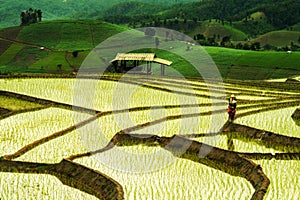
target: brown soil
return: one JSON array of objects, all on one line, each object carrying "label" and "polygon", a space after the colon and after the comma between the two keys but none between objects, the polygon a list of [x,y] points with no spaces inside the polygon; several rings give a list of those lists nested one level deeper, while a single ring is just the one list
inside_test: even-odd
[{"label": "brown soil", "polygon": [[0,31],[0,55],[4,53],[10,46],[13,42],[9,40],[15,40],[17,37],[19,33],[22,29],[22,27],[12,27],[4,30]]},{"label": "brown soil", "polygon": [[300,120],[300,108],[296,109],[292,116],[293,119]]},{"label": "brown soil", "polygon": [[[263,130],[257,129],[243,125],[231,123],[229,123],[224,129],[224,133],[228,134],[232,138],[234,138],[244,140],[246,139],[247,141],[252,140],[257,142],[262,145],[267,146],[265,147],[272,148],[282,150],[289,148],[291,152],[292,151],[300,152],[300,138],[286,136],[267,131]],[[231,134],[234,133],[236,134]]]},{"label": "brown soil", "polygon": [[116,134],[110,142],[116,145],[121,146],[139,145],[141,144],[149,146],[154,146],[152,145],[160,146],[165,149],[171,152],[175,156],[186,159],[203,164],[222,171],[230,174],[234,176],[239,176],[244,178],[249,181],[252,185],[254,187],[255,191],[251,199],[256,200],[262,200],[267,190],[270,183],[269,179],[264,173],[261,167],[249,159],[244,157],[237,152],[234,152],[218,148],[202,143],[174,135],[173,137],[161,137],[154,135],[150,135],[146,138],[136,137],[131,134]]},{"label": "brown soil", "polygon": [[98,112],[97,110],[89,109],[77,106],[75,106],[63,103],[53,101],[35,97],[30,96],[22,94],[14,93],[15,92],[1,91],[0,89],[0,95],[10,97],[19,99],[27,101],[32,102],[46,106],[53,106],[70,110],[75,110],[79,112],[82,112],[94,114]]},{"label": "brown soil", "polygon": [[3,172],[26,173],[45,174],[49,174],[55,176],[64,184],[69,186],[80,190],[95,196],[100,199],[107,200],[124,200],[124,195],[122,187],[119,183],[104,174],[103,174],[98,171],[91,169],[79,164],[64,159],[60,163],[54,164],[38,163],[22,162],[18,161],[0,160],[0,170]]},{"label": "brown soil", "polygon": [[1,55],[9,48],[12,43],[13,42],[5,41],[6,40],[1,40],[1,37],[0,39],[0,55]]},{"label": "brown soil", "polygon": [[11,112],[10,110],[3,108],[0,107],[0,118],[1,120],[1,116],[5,115]]},{"label": "brown soil", "polygon": [[20,27],[13,27],[7,28],[1,31],[0,33],[0,37],[6,38],[9,39],[14,39],[12,40],[16,39],[19,33],[22,29],[24,27],[18,26]]}]

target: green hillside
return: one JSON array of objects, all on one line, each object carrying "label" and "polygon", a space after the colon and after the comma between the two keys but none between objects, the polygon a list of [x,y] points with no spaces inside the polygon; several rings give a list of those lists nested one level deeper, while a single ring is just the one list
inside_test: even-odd
[{"label": "green hillside", "polygon": [[295,75],[300,74],[300,52],[295,52],[291,54],[287,54],[286,52],[264,51],[254,51],[238,50],[225,48],[205,47],[205,49],[209,54],[212,58],[218,67],[221,73],[224,78],[237,79],[247,80],[256,79],[271,79],[289,77]]},{"label": "green hillside", "polygon": [[[286,52],[264,51],[254,51],[240,50],[217,47],[203,47],[205,51],[209,54],[215,63],[219,70],[222,77],[226,79],[249,80],[261,80],[270,79],[285,78],[293,76],[300,74],[300,52],[295,52],[291,54],[287,54]],[[184,76],[192,77],[199,76],[198,72],[194,71],[189,64],[176,56],[172,55],[168,52],[157,50],[154,51],[159,57],[166,58],[174,63],[172,66]],[[174,75],[176,74],[171,74],[167,71],[167,75]],[[196,46],[192,48],[203,48]],[[182,51],[185,51],[185,48],[182,48]]]},{"label": "green hillside", "polygon": [[[75,17],[78,18],[86,18],[91,13],[102,13],[106,10],[117,4],[127,2],[126,0],[112,0],[108,1],[104,0],[53,0],[49,3],[49,0],[21,0],[23,1],[15,0],[11,0],[9,1],[1,1],[0,14],[0,27],[16,26],[20,24],[20,13],[24,10],[31,8],[36,9],[41,9],[43,13],[42,15],[44,20],[64,19],[68,18],[70,19]],[[177,3],[188,2],[192,2],[196,0],[137,0],[135,1],[154,4],[155,6],[166,5],[171,5]]]},{"label": "green hillside", "polygon": [[253,40],[253,42],[259,42],[263,45],[269,44],[275,46],[290,46],[291,44],[292,43],[297,44],[300,36],[300,31],[291,31],[283,30],[281,31],[276,31],[270,32],[259,37]]},{"label": "green hillside", "polygon": [[[127,27],[107,23],[100,21],[85,20],[75,21],[60,20],[60,21],[43,22],[22,27],[13,27],[0,30],[0,45],[3,49],[0,56],[0,73],[4,74],[11,73],[67,73],[76,72],[90,51],[93,48],[107,38],[128,29]],[[223,78],[248,80],[257,79],[284,78],[300,74],[300,52],[294,52],[288,55],[286,52],[264,51],[250,51],[216,47],[204,47],[216,64]],[[173,63],[172,67],[185,76],[192,77],[200,75],[191,69],[189,64],[181,58],[173,55],[168,52],[152,49],[151,52],[155,52],[159,57],[171,60]],[[237,39],[242,39],[245,35],[229,26],[207,21],[200,26],[194,31],[206,31],[208,35],[214,34],[212,30],[224,33],[224,35],[230,34]],[[182,45],[182,51],[186,51],[186,45]],[[201,48],[199,45],[192,48]]]},{"label": "green hillside", "polygon": [[[54,73],[60,73],[76,71],[80,66],[82,62],[91,49],[107,38],[118,33],[128,29],[128,28],[99,21],[84,20],[78,21],[67,21],[63,20],[59,21],[44,22],[37,24],[33,24],[29,26],[25,26],[21,29],[16,27],[12,28],[4,29],[0,31],[0,46],[7,48],[0,56],[0,72],[15,72]],[[15,29],[15,34],[8,35],[6,31],[13,32]],[[77,58],[72,55],[74,51],[78,52]]]},{"label": "green hillside", "polygon": [[294,31],[300,31],[300,23],[298,23],[294,25],[292,27],[293,32]]},{"label": "green hillside", "polygon": [[[259,0],[243,1],[221,0],[209,0],[205,1],[201,1],[176,5],[167,7],[161,6],[158,8],[149,8],[145,3],[144,7],[140,4],[137,5],[128,3],[118,4],[112,9],[108,9],[107,12],[101,13],[94,13],[93,16],[104,17],[102,18],[112,23],[129,24],[136,26],[136,24],[140,24],[148,26],[156,26],[173,27],[182,28],[177,26],[176,20],[177,21],[193,22],[185,26],[183,32],[187,33],[193,31],[196,24],[208,20],[212,20],[216,19],[220,24],[228,24],[232,27],[239,30],[244,33],[247,34],[248,38],[254,38],[272,31],[280,30],[293,27],[297,28],[297,25],[300,21],[300,15],[298,11],[300,10],[300,4],[298,1],[290,0]],[[168,25],[169,22],[175,22],[175,25]],[[152,11],[152,14],[148,12],[146,11]]]},{"label": "green hillside", "polygon": [[248,37],[247,34],[233,27],[226,23],[227,24],[222,25],[222,24],[217,22],[214,20],[210,21],[212,22],[206,21],[200,22],[198,26],[193,30],[187,33],[188,35],[192,37],[200,33],[204,35],[207,39],[208,38],[216,37],[216,41],[220,42],[221,41],[223,37],[229,36],[231,40],[236,41],[243,41]]}]

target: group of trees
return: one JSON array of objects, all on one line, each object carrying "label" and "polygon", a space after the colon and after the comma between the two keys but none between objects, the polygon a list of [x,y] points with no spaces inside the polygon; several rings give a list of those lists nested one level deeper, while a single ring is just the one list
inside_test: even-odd
[{"label": "group of trees", "polygon": [[219,46],[223,47],[239,49],[248,50],[254,50],[256,51],[261,50],[261,45],[259,42],[255,42],[251,43],[246,41],[244,42],[235,43],[231,41],[231,36],[226,36],[222,37],[219,35],[215,35],[211,37],[204,37],[206,36],[202,34],[198,34],[194,36],[194,40],[199,42],[200,45],[207,46]]},{"label": "group of trees", "polygon": [[31,8],[27,9],[29,10],[23,11],[22,11],[20,15],[21,21],[21,25],[28,25],[34,23],[36,23],[42,21],[42,11],[40,9],[36,9],[34,10]]},{"label": "group of trees", "polygon": [[252,50],[256,51],[263,50],[286,51],[300,51],[300,35],[298,39],[298,44],[295,42],[291,42],[290,45],[282,46],[283,47],[278,47],[268,44],[263,45],[259,42],[258,41],[254,42],[247,41],[241,42],[232,42],[230,36],[226,36],[222,37],[219,35],[215,35],[211,37],[207,37],[203,34],[198,33],[200,34],[195,34],[193,39],[203,46],[218,46],[222,47],[239,49],[244,50]]}]

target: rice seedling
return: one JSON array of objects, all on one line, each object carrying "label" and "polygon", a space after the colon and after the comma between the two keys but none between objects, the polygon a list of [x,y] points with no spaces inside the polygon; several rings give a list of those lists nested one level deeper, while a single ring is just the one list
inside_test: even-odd
[{"label": "rice seedling", "polygon": [[[0,89],[72,105],[77,105],[101,111],[94,120],[87,124],[38,146],[15,159],[17,161],[25,161],[49,163],[56,163],[71,156],[101,149],[120,131],[126,131],[139,137],[147,137],[151,134],[164,137],[170,137],[175,134],[224,149],[228,149],[228,135],[212,135],[206,138],[204,134],[217,133],[227,121],[226,106],[226,96],[222,92],[218,83],[209,83],[212,90],[208,92],[208,86],[202,81],[167,78],[159,79],[154,77],[146,79],[142,76],[132,76],[127,83],[114,81],[115,76],[108,76],[111,80],[96,80],[80,79],[83,84],[82,91],[88,90],[90,85],[96,85],[91,97],[76,96],[78,91],[74,79],[60,79],[56,78],[42,79],[37,78],[27,79],[14,79],[0,80]],[[134,145],[129,143],[125,146],[116,146],[104,152],[87,157],[77,158],[75,162],[99,171],[114,179],[122,185],[125,199],[250,199],[254,191],[252,185],[244,178],[233,176],[224,172],[193,161],[175,157],[169,152],[158,146]],[[290,117],[295,109],[298,102],[298,94],[294,92],[285,92],[242,85],[238,86],[228,83],[224,85],[227,93],[236,93],[239,99],[238,112],[241,116],[235,119],[236,123],[288,136],[299,137],[300,129]],[[24,146],[42,138],[70,127],[79,122],[89,118],[93,115],[59,108],[51,107],[38,111],[23,113],[5,118],[0,121],[0,149],[2,155],[10,154],[15,152]],[[66,186],[50,175],[37,175],[6,173],[0,172],[0,197],[4,199],[19,199],[24,197],[28,199],[95,199],[95,197]],[[300,191],[298,173],[300,164],[298,160],[253,160],[260,164],[271,183],[264,199],[292,199],[299,196]],[[261,146],[256,142],[233,139],[234,150],[241,152],[264,153],[278,153],[282,151]],[[3,108],[6,103],[7,97],[2,97]],[[178,88],[183,83],[188,83],[186,87]],[[16,103],[19,107],[23,107],[22,101]],[[220,98],[214,101],[211,96]],[[25,102],[26,106],[36,106],[30,104]],[[283,93],[288,99],[282,98]],[[278,110],[277,105],[283,107]]]}]

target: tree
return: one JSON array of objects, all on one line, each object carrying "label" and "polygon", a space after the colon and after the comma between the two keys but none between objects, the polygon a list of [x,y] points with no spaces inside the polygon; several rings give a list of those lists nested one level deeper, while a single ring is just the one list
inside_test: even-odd
[{"label": "tree", "polygon": [[196,40],[206,40],[205,36],[202,34],[197,34],[196,36]]},{"label": "tree", "polygon": [[260,48],[260,42],[255,42],[251,44],[250,49],[252,50],[256,50],[256,51],[260,50],[261,46]]},{"label": "tree", "polygon": [[38,19],[38,21],[41,22],[42,20],[42,12],[39,8],[37,11]]},{"label": "tree", "polygon": [[238,49],[243,49],[243,44],[242,43],[238,43],[238,45],[237,43],[235,48]]},{"label": "tree", "polygon": [[30,8],[26,11],[22,11],[20,15],[21,22],[21,26],[39,22],[42,20],[42,11],[39,9],[38,11],[37,9],[33,10],[34,9]]},{"label": "tree", "polygon": [[221,42],[221,46],[225,46],[226,43],[230,42],[230,40],[231,36],[226,36],[224,37],[223,37]]},{"label": "tree", "polygon": [[62,64],[58,64],[57,67],[57,71],[61,71],[62,69]]},{"label": "tree", "polygon": [[80,52],[77,51],[73,51],[72,54],[74,58],[78,57],[78,53]]},{"label": "tree", "polygon": [[248,43],[244,43],[243,48],[245,50],[250,50],[250,47]]},{"label": "tree", "polygon": [[21,20],[21,25],[26,25],[28,22],[26,11],[22,11],[24,12],[21,12],[20,16]]},{"label": "tree", "polygon": [[215,37],[210,37],[212,38],[208,38],[207,41],[209,46],[216,46],[216,44]]}]

